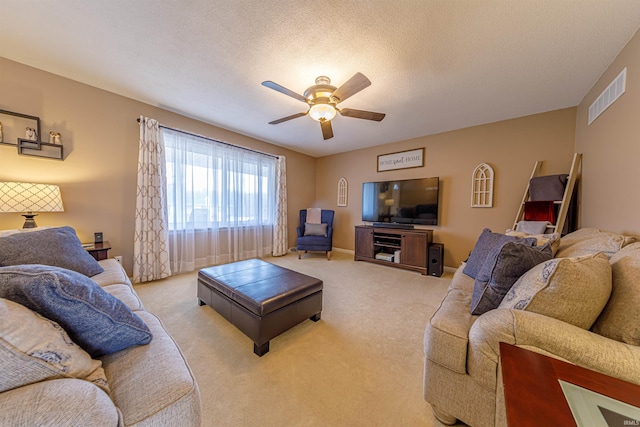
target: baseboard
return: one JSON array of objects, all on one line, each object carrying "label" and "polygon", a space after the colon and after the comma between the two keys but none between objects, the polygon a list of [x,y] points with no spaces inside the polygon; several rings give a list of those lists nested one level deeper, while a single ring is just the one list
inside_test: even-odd
[{"label": "baseboard", "polygon": [[353,255],[355,254],[355,251],[353,250],[346,249],[342,248],[338,248],[334,247],[332,250],[336,252],[347,253]]},{"label": "baseboard", "polygon": [[[333,247],[331,251],[346,253],[354,255],[355,254],[354,250],[352,250],[340,248]],[[297,248],[295,247],[291,247],[290,249],[289,247],[289,252],[293,253],[297,253]]]},{"label": "baseboard", "polygon": [[[353,255],[355,254],[355,251],[349,249],[333,247],[332,251],[350,254]],[[458,270],[454,267],[443,266],[443,270],[447,272],[454,273]],[[289,247],[289,252],[294,253],[298,252],[296,247],[291,247],[290,249]]]}]

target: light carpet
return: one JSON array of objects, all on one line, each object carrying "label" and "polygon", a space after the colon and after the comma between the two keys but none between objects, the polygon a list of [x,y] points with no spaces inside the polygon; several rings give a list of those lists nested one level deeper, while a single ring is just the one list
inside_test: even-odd
[{"label": "light carpet", "polygon": [[199,306],[196,294],[196,272],[135,286],[145,307],[159,317],[182,349],[202,391],[203,426],[440,426],[422,396],[423,354],[423,333],[428,320],[443,299],[453,274],[447,273],[441,278],[425,276],[415,272],[364,262],[355,262],[352,255],[333,251],[331,262],[322,254],[304,254],[301,261],[293,254],[263,260],[321,279],[324,283],[322,320],[315,322],[307,320],[272,340],[269,353],[260,358],[253,353],[253,342],[208,306]]}]

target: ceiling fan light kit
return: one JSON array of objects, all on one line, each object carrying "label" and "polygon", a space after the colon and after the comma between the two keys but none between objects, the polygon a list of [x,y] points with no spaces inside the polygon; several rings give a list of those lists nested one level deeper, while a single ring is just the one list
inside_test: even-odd
[{"label": "ceiling fan light kit", "polygon": [[336,109],[333,105],[326,103],[328,104],[316,104],[312,106],[309,111],[309,116],[313,119],[320,122],[323,121],[328,121],[332,119],[336,116]]},{"label": "ceiling fan light kit", "polygon": [[333,134],[331,121],[339,112],[342,116],[377,121],[381,121],[386,114],[352,109],[338,109],[337,104],[345,100],[351,96],[371,85],[370,80],[359,72],[338,88],[331,85],[329,77],[323,76],[317,77],[314,85],[306,89],[303,96],[271,81],[263,81],[262,85],[298,100],[307,103],[310,107],[307,112],[298,113],[269,122],[269,124],[276,124],[307,115],[321,124],[321,129],[325,140],[332,138]]}]

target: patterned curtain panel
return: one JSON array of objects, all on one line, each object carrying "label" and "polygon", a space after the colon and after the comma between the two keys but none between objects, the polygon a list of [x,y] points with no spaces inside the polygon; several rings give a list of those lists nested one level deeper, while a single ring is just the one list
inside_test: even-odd
[{"label": "patterned curtain panel", "polygon": [[165,170],[166,166],[164,148],[160,138],[159,125],[156,120],[140,116],[139,156],[138,165],[134,244],[133,283],[144,282],[165,278],[171,275],[169,260],[166,197],[166,177]]},{"label": "patterned curtain panel", "polygon": [[287,199],[286,176],[286,160],[284,156],[279,156],[276,163],[276,212],[274,225],[273,256],[281,256],[286,255],[288,248],[287,223]]}]

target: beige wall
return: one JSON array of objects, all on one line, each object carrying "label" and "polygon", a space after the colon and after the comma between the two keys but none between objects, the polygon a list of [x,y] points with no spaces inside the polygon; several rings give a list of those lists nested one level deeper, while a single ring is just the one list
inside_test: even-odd
[{"label": "beige wall", "polygon": [[[581,204],[581,227],[590,226],[621,233],[640,235],[640,222],[637,217],[640,210],[640,198],[638,192],[640,157],[640,32],[638,32],[621,52],[579,105],[577,111],[576,136],[576,150],[583,153],[582,180],[580,184]],[[627,68],[626,92],[590,125],[588,125],[588,110],[590,105],[625,67]]]},{"label": "beige wall", "polygon": [[[92,241],[94,231],[102,231],[113,246],[110,256],[122,255],[126,269],[131,274],[139,128],[135,118],[143,115],[157,119],[164,125],[187,130],[224,141],[287,157],[288,202],[289,206],[288,224],[289,244],[295,246],[298,209],[310,206],[314,201],[315,159],[142,103],[4,59],[0,57],[0,109],[41,117],[42,132],[47,138],[50,130],[60,131],[65,152],[65,161],[18,156],[15,147],[0,144],[0,181],[22,181],[60,184],[65,213],[40,214],[36,219],[39,225],[72,225],[82,241]],[[1,213],[0,218],[0,229],[21,228],[24,220],[19,214]],[[0,115],[0,121],[10,120],[7,116]]]},{"label": "beige wall", "polygon": [[[429,136],[317,159],[293,152],[213,126],[0,58],[0,108],[41,117],[43,134],[51,130],[61,131],[66,153],[64,162],[18,156],[13,147],[0,145],[0,180],[20,180],[61,184],[66,212],[58,214],[42,214],[36,218],[41,225],[73,225],[84,242],[91,240],[93,231],[102,231],[115,248],[110,255],[124,255],[126,268],[130,271],[132,252],[138,129],[135,119],[140,114],[156,118],[164,124],[263,151],[287,156],[289,244],[294,247],[299,208],[314,206],[336,210],[334,247],[352,250],[354,243],[354,225],[361,224],[361,184],[367,181],[439,176],[441,180],[440,225],[435,228],[435,241],[445,243],[445,265],[455,267],[466,258],[482,228],[487,227],[497,231],[510,227],[535,160],[544,160],[543,174],[568,173],[573,151],[584,153],[580,186],[580,226],[594,226],[613,231],[640,235],[640,226],[636,220],[640,199],[634,196],[635,172],[640,152],[639,136],[640,86],[634,83],[640,78],[640,35],[636,34],[577,108],[571,108]],[[471,172],[481,162],[489,163],[495,170],[494,208],[470,208]],[[586,123],[589,105],[626,65],[627,69],[627,92],[589,127]],[[421,168],[376,173],[377,155],[425,147],[425,166]],[[343,176],[349,181],[348,206],[337,208],[337,180]],[[0,214],[0,229],[21,227],[23,220],[18,214]]]},{"label": "beige wall", "polygon": [[[429,136],[317,159],[316,206],[336,210],[334,237],[334,247],[354,250],[354,226],[361,224],[361,191],[363,182],[439,176],[440,180],[440,197],[439,226],[434,227],[434,240],[445,244],[445,266],[456,267],[467,257],[482,229],[487,227],[500,233],[511,227],[536,160],[543,160],[542,174],[568,173],[573,155],[575,128],[575,107],[561,110]],[[495,171],[493,208],[471,208],[471,175],[478,163],[488,163]],[[425,147],[425,167],[377,173],[377,155]],[[344,176],[349,183],[347,207],[337,207],[337,181]]]}]

